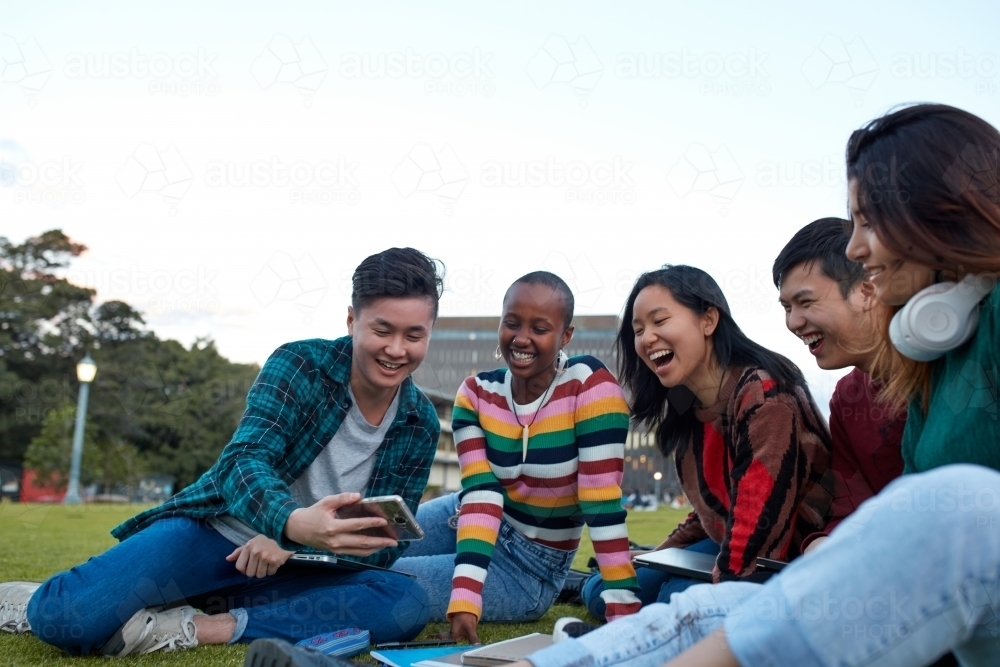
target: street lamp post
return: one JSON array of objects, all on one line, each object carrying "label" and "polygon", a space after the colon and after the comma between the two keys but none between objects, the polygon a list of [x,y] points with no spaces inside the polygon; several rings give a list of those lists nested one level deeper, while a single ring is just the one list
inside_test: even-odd
[{"label": "street lamp post", "polygon": [[661,500],[660,491],[661,489],[660,484],[662,477],[662,473],[658,471],[659,472],[654,473],[654,492],[656,499],[656,503],[659,504]]},{"label": "street lamp post", "polygon": [[96,374],[97,366],[88,353],[85,357],[77,366],[77,374],[80,386],[73,442],[69,484],[62,504],[80,504],[82,501],[79,490],[79,484],[87,405],[89,396],[89,387]]}]

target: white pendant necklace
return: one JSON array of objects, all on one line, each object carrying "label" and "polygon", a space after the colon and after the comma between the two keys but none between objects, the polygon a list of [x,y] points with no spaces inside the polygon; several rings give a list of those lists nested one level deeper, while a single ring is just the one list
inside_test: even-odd
[{"label": "white pendant necklace", "polygon": [[521,424],[517,410],[517,405],[513,397],[513,387],[511,383],[511,406],[517,423],[522,429],[522,463],[526,461],[529,437],[529,428],[537,418],[548,397],[549,394],[553,389],[560,374],[557,372],[544,394],[535,411],[530,422],[526,424]]}]

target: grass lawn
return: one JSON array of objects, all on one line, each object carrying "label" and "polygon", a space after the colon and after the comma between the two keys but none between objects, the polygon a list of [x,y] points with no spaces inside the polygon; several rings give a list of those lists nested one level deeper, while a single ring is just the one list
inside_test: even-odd
[{"label": "grass lawn", "polygon": [[[2,502],[0,506],[0,581],[41,581],[53,574],[71,567],[116,544],[108,530],[145,507],[132,505],[88,505],[73,507],[54,505],[30,505]],[[109,664],[104,657],[72,658],[30,635],[0,634],[0,666],[29,666]],[[202,667],[241,666],[247,645],[201,647],[192,651],[181,651],[118,659],[115,664],[124,666],[195,665]],[[493,623],[479,625],[479,636],[484,643],[495,641],[534,632],[550,632],[556,620],[564,615],[587,618],[585,608],[580,606],[556,605],[536,623],[514,624]],[[629,536],[632,540],[642,544],[656,544],[687,514],[683,511],[662,509],[656,512],[633,512],[628,517]],[[586,560],[594,554],[586,533],[574,563],[574,568],[585,569]],[[445,624],[430,624],[424,632],[424,636],[448,629]]]}]

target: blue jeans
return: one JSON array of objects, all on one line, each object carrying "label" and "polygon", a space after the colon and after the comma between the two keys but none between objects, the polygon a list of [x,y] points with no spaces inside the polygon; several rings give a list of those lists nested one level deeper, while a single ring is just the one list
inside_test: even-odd
[{"label": "blue jeans", "polygon": [[315,567],[285,564],[275,575],[260,579],[247,577],[225,559],[236,547],[205,522],[177,517],[162,519],[89,561],[48,579],[32,597],[26,610],[33,633],[41,640],[75,655],[85,655],[100,647],[137,611],[149,607],[189,604],[210,614],[230,612],[238,622],[233,640],[248,643],[258,638],[278,638],[293,642],[346,627],[369,629],[373,641],[407,640],[416,636],[427,622],[427,597],[414,580],[391,573],[368,571],[353,573],[327,572]]},{"label": "blue jeans", "polygon": [[[689,587],[702,582],[692,578],[672,574],[649,567],[637,567],[636,572],[640,590],[638,596],[643,606],[659,602],[668,602],[672,594],[684,591]],[[604,591],[603,579],[596,573],[585,582],[581,594],[590,614],[604,621],[606,605],[600,594]],[[721,547],[711,539],[706,539],[685,548],[698,553],[718,555]]]},{"label": "blue jeans", "polygon": [[[502,522],[482,593],[483,607],[481,621],[531,621],[540,618],[548,609],[559,593],[576,552],[550,548],[531,541],[505,521]],[[448,520],[456,515],[458,496],[457,492],[420,504],[416,519],[426,533],[423,539],[412,543],[405,553],[393,566],[395,570],[417,575],[429,598],[429,615],[432,622],[445,621],[450,599],[455,562],[457,531]]]},{"label": "blue jeans", "polygon": [[840,524],[821,547],[798,559],[764,585],[742,582],[695,586],[673,597],[670,604],[653,604],[575,640],[567,640],[528,657],[536,667],[600,667],[623,664],[633,667],[657,667],[723,626],[729,646],[743,667],[773,667],[791,665],[806,667],[917,667],[930,664],[951,650],[964,667],[996,667],[1000,657],[1000,472],[976,466],[956,465],[898,479]]}]

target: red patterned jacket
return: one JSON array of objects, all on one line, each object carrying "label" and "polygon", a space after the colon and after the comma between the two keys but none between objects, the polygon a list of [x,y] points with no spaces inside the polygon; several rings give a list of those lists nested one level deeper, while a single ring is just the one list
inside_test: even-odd
[{"label": "red patterned jacket", "polygon": [[695,511],[670,535],[662,547],[683,547],[709,537],[721,545],[714,573],[715,582],[741,578],[753,573],[757,556],[789,561],[800,553],[800,544],[806,536],[825,528],[832,504],[831,439],[826,423],[806,389],[781,387],[761,368],[749,367],[731,369],[715,405],[694,412],[702,425],[702,436],[678,448],[675,457],[680,482]]}]

